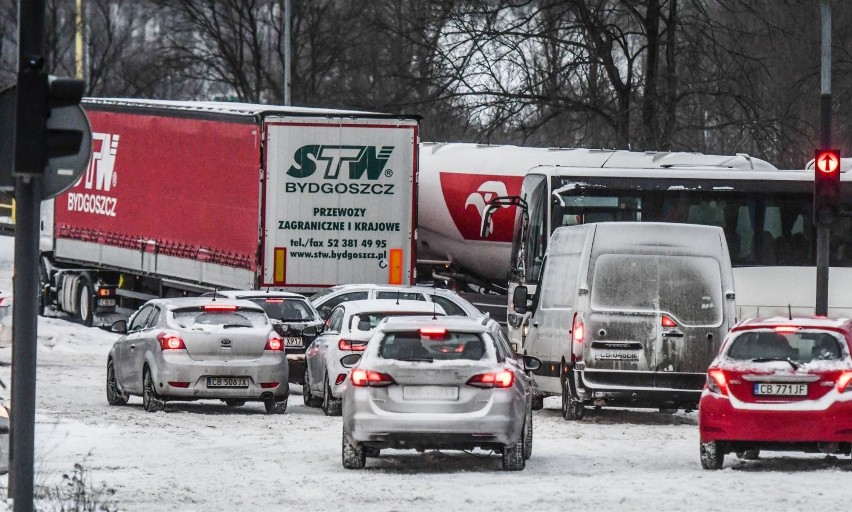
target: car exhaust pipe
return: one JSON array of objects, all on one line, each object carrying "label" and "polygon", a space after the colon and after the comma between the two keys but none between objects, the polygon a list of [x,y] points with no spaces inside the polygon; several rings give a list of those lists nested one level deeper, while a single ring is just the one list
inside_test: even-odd
[{"label": "car exhaust pipe", "polygon": [[840,448],[839,443],[835,442],[831,442],[827,443],[818,443],[818,447],[819,451],[825,454],[833,454],[838,452]]}]

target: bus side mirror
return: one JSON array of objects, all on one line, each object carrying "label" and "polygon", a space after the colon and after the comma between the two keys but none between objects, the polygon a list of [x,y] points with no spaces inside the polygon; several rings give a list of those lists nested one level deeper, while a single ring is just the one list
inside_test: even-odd
[{"label": "bus side mirror", "polygon": [[526,286],[518,286],[514,289],[512,301],[513,307],[516,313],[525,314],[527,310],[528,292]]}]

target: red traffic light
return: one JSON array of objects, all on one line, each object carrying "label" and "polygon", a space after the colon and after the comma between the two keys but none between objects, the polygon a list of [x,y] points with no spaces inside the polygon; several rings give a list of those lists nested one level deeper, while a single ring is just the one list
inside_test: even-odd
[{"label": "red traffic light", "polygon": [[815,159],[814,164],[817,171],[824,174],[831,174],[838,173],[840,169],[840,154],[839,150],[829,150],[821,149],[815,151]]}]

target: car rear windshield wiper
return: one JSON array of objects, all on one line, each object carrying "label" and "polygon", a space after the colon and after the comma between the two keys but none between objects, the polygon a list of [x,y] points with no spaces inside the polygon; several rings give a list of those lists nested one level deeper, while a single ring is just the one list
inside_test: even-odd
[{"label": "car rear windshield wiper", "polygon": [[789,357],[784,358],[756,358],[752,359],[752,362],[758,362],[758,363],[762,362],[783,361],[787,362],[791,365],[794,370],[798,370],[799,366],[796,362]]},{"label": "car rear windshield wiper", "polygon": [[224,328],[243,327],[251,327],[251,325],[241,324],[236,323],[232,323],[230,324],[222,324],[223,329]]},{"label": "car rear windshield wiper", "polygon": [[423,357],[417,357],[415,358],[399,358],[397,359],[401,361],[414,362],[427,362],[431,363],[435,360],[433,358]]}]

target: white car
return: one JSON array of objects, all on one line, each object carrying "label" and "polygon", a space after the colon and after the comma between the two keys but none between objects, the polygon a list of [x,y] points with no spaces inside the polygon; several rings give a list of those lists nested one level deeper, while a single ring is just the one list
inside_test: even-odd
[{"label": "white car", "polygon": [[341,357],[351,353],[363,351],[374,330],[383,319],[396,316],[418,316],[433,317],[446,315],[442,307],[433,302],[404,300],[366,300],[346,302],[338,305],[332,312],[326,324],[325,330],[315,339],[306,351],[306,370],[303,388],[303,397],[305,405],[312,407],[322,407],[327,416],[340,416],[341,407],[340,396],[349,371],[340,362]]},{"label": "white car", "polygon": [[366,284],[350,284],[331,287],[317,293],[310,297],[310,301],[319,312],[323,319],[327,319],[334,307],[344,302],[358,300],[384,299],[426,301],[435,302],[443,308],[447,316],[463,316],[476,319],[481,319],[487,316],[474,305],[453,291],[425,286],[405,286]]}]

